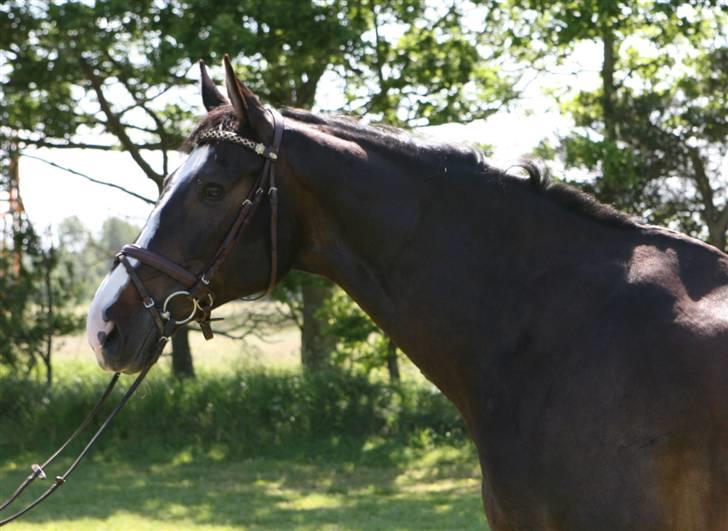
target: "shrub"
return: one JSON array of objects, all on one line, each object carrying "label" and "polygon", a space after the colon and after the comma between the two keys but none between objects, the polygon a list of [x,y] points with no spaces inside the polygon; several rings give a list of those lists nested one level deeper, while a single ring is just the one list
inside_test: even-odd
[{"label": "shrub", "polygon": [[[222,375],[203,374],[195,381],[181,381],[155,374],[146,381],[101,440],[100,449],[123,455],[154,452],[169,454],[185,449],[206,452],[214,450],[230,456],[249,458],[274,454],[312,455],[335,451],[360,452],[366,441],[374,438],[401,441],[435,441],[464,438],[466,432],[457,412],[441,395],[423,387],[410,384],[394,386],[337,371],[305,375],[289,372],[246,371]],[[105,374],[60,379],[52,388],[30,381],[22,381],[7,377],[0,379],[0,457],[30,451],[47,451],[59,444],[81,421],[103,389]],[[118,389],[110,401],[121,396],[123,389]]]}]

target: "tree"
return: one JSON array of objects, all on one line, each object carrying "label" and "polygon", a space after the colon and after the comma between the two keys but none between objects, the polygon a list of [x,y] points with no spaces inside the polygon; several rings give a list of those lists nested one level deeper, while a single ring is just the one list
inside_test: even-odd
[{"label": "tree", "polygon": [[602,49],[601,86],[596,90],[583,90],[563,103],[563,108],[573,119],[578,129],[562,140],[559,151],[567,166],[592,172],[592,178],[586,187],[602,199],[659,224],[672,224],[684,231],[704,239],[721,249],[725,249],[728,226],[728,208],[719,165],[727,153],[728,127],[725,110],[728,99],[728,48],[725,40],[728,18],[717,2],[702,1],[646,2],[624,0],[617,2],[576,3],[572,2],[529,3],[539,11],[541,27],[554,46],[569,50],[586,41],[598,41]]},{"label": "tree", "polygon": [[[124,5],[111,1],[101,1],[91,5],[82,2],[44,3],[13,1],[5,4],[0,12],[2,62],[9,72],[2,90],[3,101],[0,107],[3,126],[0,135],[24,148],[31,146],[62,149],[77,148],[100,150],[122,149],[128,152],[144,176],[152,180],[160,190],[164,176],[169,172],[169,151],[177,148],[182,138],[180,130],[189,114],[178,104],[162,101],[166,92],[185,78],[171,68],[166,71],[138,58],[140,53],[154,49],[155,32],[145,30],[146,18],[152,14],[147,3]],[[175,355],[190,362],[182,367],[187,373],[192,371],[189,349],[177,351]],[[161,152],[161,167],[155,167],[145,150]],[[112,84],[116,93],[111,98]]]},{"label": "tree", "polygon": [[84,303],[90,299],[101,282],[108,272],[116,254],[122,245],[133,240],[140,231],[139,227],[124,220],[116,217],[107,218],[102,224],[100,232],[96,235],[91,233],[75,215],[62,220],[57,228],[58,240],[58,251],[66,260],[77,264],[78,269],[83,272],[83,277],[79,279],[79,288],[82,298],[77,302]]},{"label": "tree", "polygon": [[391,383],[398,383],[400,379],[400,373],[397,358],[397,346],[342,290],[338,288],[333,295],[327,302],[326,314],[327,318],[327,335],[335,338],[334,360],[339,366],[348,365],[350,370],[356,368],[368,373],[385,367]]},{"label": "tree", "polygon": [[5,147],[7,155],[0,159],[8,162],[0,165],[0,192],[10,192],[10,209],[0,212],[4,219],[0,221],[9,222],[8,230],[0,234],[0,365],[8,366],[16,372],[22,371],[27,375],[37,366],[40,359],[45,369],[46,385],[52,385],[52,368],[51,361],[53,336],[76,330],[82,321],[70,311],[69,307],[75,287],[71,263],[62,261],[53,247],[44,249],[38,236],[22,210],[22,203],[17,195],[17,184],[19,180],[19,158],[12,145]]},{"label": "tree", "polygon": [[[314,1],[270,0],[182,0],[172,3],[127,3],[110,0],[38,3],[12,0],[0,7],[0,48],[7,73],[0,104],[0,138],[10,138],[23,148],[31,146],[104,150],[122,149],[130,154],[143,176],[152,180],[161,189],[163,178],[169,171],[170,151],[178,146],[197,109],[198,96],[185,89],[194,82],[186,75],[197,58],[216,63],[228,51],[244,69],[243,79],[273,105],[314,106],[318,84],[326,73],[344,83],[348,99],[340,109],[404,125],[423,125],[486,116],[514,97],[513,81],[496,69],[501,52],[489,53],[487,65],[477,56],[486,49],[485,37],[497,41],[497,27],[485,33],[464,23],[462,14],[476,4],[456,3],[439,10],[420,0],[402,2],[353,0]],[[296,282],[294,277],[285,300],[300,300],[303,345],[304,361],[328,356],[330,340],[324,338],[322,308],[331,294],[330,284],[314,281]],[[191,358],[183,334],[178,334],[174,356],[183,358],[182,371],[192,372]],[[161,162],[153,161],[150,152],[159,153]]]},{"label": "tree", "polygon": [[[498,2],[443,2],[439,6],[429,2],[412,0],[400,2],[370,0],[355,3],[357,16],[366,22],[367,34],[346,59],[348,68],[334,68],[344,82],[348,110],[360,116],[383,121],[388,124],[413,127],[474,120],[487,117],[516,99],[519,93],[514,89],[519,76],[507,73],[502,67],[508,61],[502,43],[503,34],[497,26],[490,27]],[[474,25],[466,23],[466,14],[473,20],[479,14],[483,24]]]}]

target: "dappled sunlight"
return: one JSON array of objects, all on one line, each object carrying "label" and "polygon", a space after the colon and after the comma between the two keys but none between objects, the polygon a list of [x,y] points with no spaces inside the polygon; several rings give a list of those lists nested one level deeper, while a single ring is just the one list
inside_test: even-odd
[{"label": "dappled sunlight", "polygon": [[[476,468],[454,467],[452,475],[421,482],[428,474],[419,461],[447,467],[434,451],[420,451],[420,458],[394,467],[361,466],[351,462],[315,464],[266,459],[220,463],[192,458],[186,451],[176,454],[166,463],[141,464],[117,463],[106,467],[99,459],[80,470],[64,489],[63,495],[54,497],[17,525],[16,529],[72,529],[76,530],[119,529],[181,529],[208,530],[243,529],[486,529],[479,498],[479,477]],[[19,472],[15,466],[4,462],[0,468],[0,490],[8,490]],[[469,450],[453,448],[442,453],[453,459],[456,453],[468,454]]]}]

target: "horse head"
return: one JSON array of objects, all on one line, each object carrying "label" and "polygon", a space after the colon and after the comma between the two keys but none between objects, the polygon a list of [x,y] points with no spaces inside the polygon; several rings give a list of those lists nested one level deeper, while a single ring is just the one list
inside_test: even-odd
[{"label": "horse head", "polygon": [[293,234],[295,225],[287,200],[288,170],[284,146],[280,146],[284,126],[282,116],[263,106],[257,96],[236,77],[227,55],[225,64],[227,99],[217,90],[201,61],[202,100],[208,113],[189,139],[190,153],[185,163],[165,179],[162,192],[135,244],[124,247],[94,296],[87,319],[87,336],[100,365],[109,370],[134,373],[148,364],[156,345],[188,321],[197,320],[208,331],[211,310],[231,300],[272,288],[275,281],[290,269],[294,253]]}]

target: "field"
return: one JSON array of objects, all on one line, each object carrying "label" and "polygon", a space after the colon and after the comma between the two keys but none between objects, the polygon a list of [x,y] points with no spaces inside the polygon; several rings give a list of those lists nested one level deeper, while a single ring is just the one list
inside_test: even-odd
[{"label": "field", "polygon": [[[211,445],[201,448],[182,449],[154,442],[144,445],[137,437],[153,439],[152,434],[138,433],[118,452],[119,438],[113,432],[69,480],[52,498],[11,527],[18,530],[148,530],[297,529],[308,530],[409,529],[488,529],[480,502],[480,474],[472,445],[466,440],[405,442],[395,438],[369,437],[348,445],[344,439],[322,437],[320,444],[302,436],[299,443],[290,433],[273,452],[262,448],[250,452],[251,458]],[[198,370],[203,374],[223,373],[234,368],[247,371],[263,365],[292,371],[297,362],[297,335],[294,329],[278,333],[271,342],[249,341],[244,343],[219,338],[204,345],[196,333],[192,338]],[[93,374],[95,362],[81,337],[65,338],[60,346],[56,367],[59,380]],[[28,452],[0,456],[0,493],[5,496],[27,472],[27,465],[46,457]],[[134,407],[156,399],[153,386],[136,397],[128,416],[135,415]],[[404,374],[419,385],[426,385],[413,367],[405,363]],[[168,360],[162,360],[153,383],[168,369]],[[71,461],[67,458],[49,473],[57,473]],[[120,419],[117,430],[125,430],[125,419]],[[52,443],[40,439],[39,447],[45,448]]]},{"label": "field", "polygon": [[[411,456],[399,465],[383,466],[345,462],[318,462],[309,464],[281,459],[263,459],[240,462],[201,460],[178,454],[171,462],[155,462],[141,458],[136,462],[105,462],[97,459],[85,464],[69,482],[47,502],[12,527],[18,530],[139,530],[308,529],[312,530],[329,529],[373,530],[378,529],[486,529],[479,497],[478,473],[469,450],[450,448],[429,451],[418,456]],[[25,474],[14,465],[5,464],[0,470],[0,488],[9,493],[15,479]]]}]

